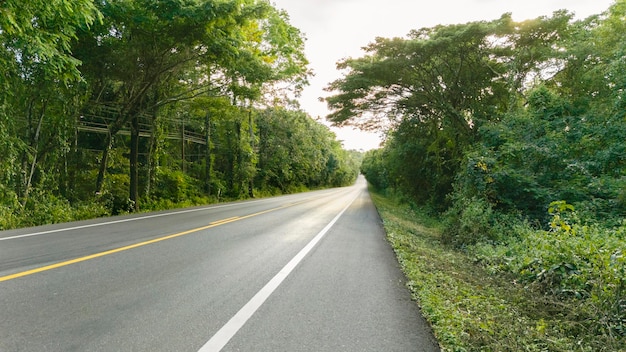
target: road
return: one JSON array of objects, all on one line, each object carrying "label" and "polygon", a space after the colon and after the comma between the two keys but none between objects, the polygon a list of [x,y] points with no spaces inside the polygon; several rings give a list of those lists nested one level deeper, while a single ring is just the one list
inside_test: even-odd
[{"label": "road", "polygon": [[437,345],[416,304],[411,299],[392,251],[385,239],[380,220],[367,191],[365,181],[361,178],[354,186],[278,197],[171,211],[118,217],[0,232],[0,351],[203,351],[438,351]]}]

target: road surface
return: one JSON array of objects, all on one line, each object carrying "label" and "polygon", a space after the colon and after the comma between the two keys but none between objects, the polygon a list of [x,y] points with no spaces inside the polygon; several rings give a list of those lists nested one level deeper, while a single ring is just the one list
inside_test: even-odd
[{"label": "road surface", "polygon": [[367,192],[365,181],[361,178],[354,186],[271,198],[171,211],[118,217],[0,232],[0,351],[203,351],[438,351],[436,342],[404,284],[404,279],[382,229],[379,218]]}]

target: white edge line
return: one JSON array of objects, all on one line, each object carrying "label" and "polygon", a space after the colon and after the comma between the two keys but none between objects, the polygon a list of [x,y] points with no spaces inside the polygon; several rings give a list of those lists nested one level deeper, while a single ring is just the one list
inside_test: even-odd
[{"label": "white edge line", "polygon": [[219,352],[243,326],[259,308],[293,270],[326,234],[358,197],[361,193],[360,191],[348,204],[342,211],[338,214],[302,249],[260,290],[214,335],[197,351],[199,352]]},{"label": "white edge line", "polygon": [[[92,224],[58,229],[31,233],[0,238],[0,241],[2,241],[23,238],[36,236],[59,232],[77,230],[87,228],[96,227],[114,224],[134,221],[167,216],[180,214],[201,211],[214,209],[234,206],[243,204],[241,203],[234,203],[198,208],[151,215],[125,219],[104,222]],[[254,203],[263,201],[265,199],[258,199],[260,200],[248,201],[246,204]]]}]

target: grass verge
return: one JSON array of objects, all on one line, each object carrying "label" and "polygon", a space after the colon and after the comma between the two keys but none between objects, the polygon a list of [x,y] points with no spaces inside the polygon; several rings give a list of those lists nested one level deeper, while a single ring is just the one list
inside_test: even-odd
[{"label": "grass verge", "polygon": [[469,256],[441,243],[441,224],[436,220],[390,198],[371,190],[372,198],[381,216],[388,238],[407,277],[410,290],[430,323],[443,351],[626,351],[626,348],[572,332],[582,330],[572,326],[585,319],[593,319],[579,309],[575,302],[556,301],[532,288],[518,283],[511,277],[492,275]]}]

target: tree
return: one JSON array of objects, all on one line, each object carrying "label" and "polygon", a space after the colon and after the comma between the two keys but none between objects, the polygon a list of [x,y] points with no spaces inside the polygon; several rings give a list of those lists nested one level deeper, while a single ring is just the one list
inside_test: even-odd
[{"label": "tree", "polygon": [[615,224],[626,213],[626,204],[623,190],[626,167],[626,149],[623,142],[626,138],[626,126],[622,99],[625,74],[617,67],[623,67],[624,42],[618,39],[626,30],[622,21],[626,8],[623,1],[615,4],[605,14],[558,26],[552,50],[544,48],[543,62],[559,63],[548,73],[544,72],[523,90],[524,106],[517,106],[500,120],[483,126],[479,131],[479,142],[466,152],[461,170],[457,175],[453,197],[458,203],[471,199],[481,199],[498,212],[515,213],[546,226],[549,220],[546,210],[551,202],[562,199],[574,205],[580,214],[605,224]]},{"label": "tree", "polygon": [[573,101],[578,108],[580,112],[591,109],[603,116],[610,116],[616,113],[623,114],[625,77],[623,73],[626,65],[623,56],[626,45],[622,39],[622,34],[626,32],[624,17],[626,13],[626,1],[619,0],[607,11],[601,15],[592,16],[576,23],[572,26],[570,39],[565,43],[567,58],[563,68],[555,77],[553,88]]},{"label": "tree", "polygon": [[510,14],[505,14],[499,20],[473,22],[457,25],[443,25],[411,31],[407,38],[379,39],[365,48],[366,56],[356,59],[349,58],[339,63],[338,68],[347,70],[344,77],[331,83],[327,89],[335,94],[325,99],[332,111],[327,118],[337,125],[352,124],[365,128],[385,126],[391,129],[385,149],[385,162],[390,184],[410,194],[417,200],[442,210],[450,204],[447,196],[452,190],[452,184],[463,162],[464,153],[480,140],[479,130],[483,126],[499,121],[516,108],[526,99],[523,94],[527,84],[548,74],[553,75],[563,64],[561,51],[571,15],[562,11],[551,16],[518,23],[511,20]]},{"label": "tree", "polygon": [[303,187],[314,188],[329,186],[342,186],[355,182],[360,163],[357,156],[344,151],[336,140],[336,136],[325,126],[317,122],[301,111],[293,111],[280,108],[273,108],[262,111],[257,117],[259,125],[259,169],[255,182],[259,188],[271,191],[277,189],[282,192],[289,192]]},{"label": "tree", "polygon": [[[243,87],[251,86],[248,92],[252,92],[263,83],[296,78],[305,74],[302,40],[297,31],[284,22],[285,18],[265,1],[247,0],[225,2],[208,0],[197,2],[181,1],[126,0],[114,2],[105,1],[98,3],[105,19],[103,25],[92,31],[85,32],[76,46],[79,56],[85,63],[92,86],[92,102],[88,109],[104,105],[113,106],[116,112],[109,127],[96,186],[96,192],[102,187],[108,154],[113,138],[124,128],[131,127],[130,155],[130,200],[136,204],[138,200],[138,159],[139,119],[145,114],[156,116],[154,112],[164,105],[222,91],[222,87],[216,87],[214,80],[229,82],[229,90],[239,97]],[[269,30],[281,25],[289,35],[281,37]]]},{"label": "tree", "polygon": [[78,66],[80,62],[71,55],[70,44],[75,37],[78,29],[88,27],[101,17],[91,0],[80,0],[72,1],[64,0],[51,2],[43,0],[26,1],[4,0],[0,5],[0,62],[6,74],[0,76],[0,86],[3,94],[11,93],[10,85],[13,79],[18,79],[22,77],[19,73],[27,62],[43,63],[49,78],[54,77],[64,82],[73,81],[79,77]]},{"label": "tree", "polygon": [[494,58],[492,37],[509,23],[505,15],[501,20],[490,22],[475,22],[462,25],[440,26],[412,31],[406,39],[399,38],[389,39],[380,38],[365,48],[368,55],[358,59],[347,59],[337,65],[339,69],[348,69],[346,76],[330,84],[327,90],[339,92],[325,100],[333,111],[327,118],[335,124],[354,124],[367,128],[384,125],[390,120],[394,129],[388,144],[389,162],[398,165],[389,167],[391,182],[404,187],[413,195],[422,193],[440,205],[451,188],[451,180],[460,162],[462,151],[474,140],[476,126],[499,116],[504,109],[502,96],[506,96],[506,87],[499,74],[502,64]]},{"label": "tree", "polygon": [[325,99],[333,111],[327,118],[335,124],[355,124],[366,128],[380,125],[386,119],[398,122],[404,119],[414,119],[421,122],[434,121],[438,124],[454,128],[462,135],[470,135],[474,126],[481,119],[489,119],[498,107],[498,100],[503,94],[502,84],[498,82],[500,64],[491,57],[493,53],[491,39],[497,28],[502,26],[508,18],[504,17],[500,20],[491,22],[475,22],[462,25],[439,26],[412,31],[406,39],[400,38],[387,39],[379,38],[365,48],[368,55],[358,59],[346,59],[338,64],[338,69],[348,69],[346,76],[330,84],[326,90],[338,93]]},{"label": "tree", "polygon": [[[10,186],[11,190],[7,189],[3,193],[8,195],[14,192],[23,199],[21,204],[25,204],[37,179],[55,179],[56,175],[46,173],[47,169],[53,172],[60,170],[53,163],[62,156],[52,151],[66,149],[69,136],[77,102],[80,98],[80,74],[77,68],[80,63],[71,53],[70,44],[79,29],[86,28],[100,19],[100,14],[90,0],[45,2],[36,0],[27,3],[8,0],[0,3],[0,64],[3,68],[3,73],[0,77],[0,136],[3,141],[0,145],[0,167],[6,171],[0,179],[1,184]],[[51,159],[47,167],[39,167],[48,155]]]}]

